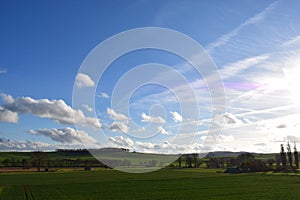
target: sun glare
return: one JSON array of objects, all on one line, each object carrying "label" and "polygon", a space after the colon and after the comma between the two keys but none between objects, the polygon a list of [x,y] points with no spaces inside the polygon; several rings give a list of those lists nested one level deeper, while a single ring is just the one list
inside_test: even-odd
[{"label": "sun glare", "polygon": [[287,84],[287,89],[290,91],[292,100],[299,108],[300,106],[300,66],[296,66],[298,67],[288,68],[290,69],[283,69],[286,80]]}]

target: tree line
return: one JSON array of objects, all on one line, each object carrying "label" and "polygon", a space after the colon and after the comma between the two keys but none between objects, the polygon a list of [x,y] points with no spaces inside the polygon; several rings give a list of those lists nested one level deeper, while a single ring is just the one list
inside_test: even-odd
[{"label": "tree line", "polygon": [[296,144],[294,144],[294,149],[293,153],[291,147],[288,141],[286,147],[286,151],[283,144],[280,145],[280,153],[275,155],[275,159],[270,158],[265,160],[261,159],[256,159],[255,156],[250,153],[243,153],[237,156],[236,158],[232,157],[210,158],[205,165],[209,168],[224,168],[233,167],[237,168],[242,172],[254,172],[277,171],[282,171],[295,170],[299,169],[299,153],[297,150]]}]

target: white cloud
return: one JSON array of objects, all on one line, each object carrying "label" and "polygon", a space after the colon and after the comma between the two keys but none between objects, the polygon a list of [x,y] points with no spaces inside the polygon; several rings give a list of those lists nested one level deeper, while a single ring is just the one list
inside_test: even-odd
[{"label": "white cloud", "polygon": [[82,107],[84,108],[89,112],[93,112],[93,110],[89,105],[85,104],[83,104]]},{"label": "white cloud", "polygon": [[137,132],[145,132],[146,130],[146,128],[144,127],[142,127],[138,129]]},{"label": "white cloud", "polygon": [[175,111],[173,113],[171,110],[170,114],[172,115],[172,118],[175,123],[182,122],[183,118],[182,117],[179,113]]},{"label": "white cloud", "polygon": [[121,122],[113,122],[109,127],[109,128],[112,132],[116,132],[119,131],[124,133],[128,133],[129,129],[129,127],[125,124]]},{"label": "white cloud", "polygon": [[201,152],[203,149],[203,145],[195,143],[194,144],[186,145],[171,144],[170,142],[166,141],[159,143],[145,142],[141,142],[137,141],[134,145],[133,148],[140,152],[153,153],[164,153],[171,154],[186,153],[190,153]]},{"label": "white cloud", "polygon": [[[201,119],[203,120],[199,121],[199,124],[207,124],[212,122],[219,127],[221,127],[226,126],[223,128],[235,127],[239,127],[244,125],[245,123],[240,119],[238,117],[231,113],[226,113],[224,114],[218,115],[213,119]],[[244,120],[245,121],[249,122],[250,121]]]},{"label": "white cloud", "polygon": [[286,140],[292,143],[297,142],[295,143],[300,143],[300,137],[290,135],[286,137]]},{"label": "white cloud", "polygon": [[261,55],[259,56],[251,57],[240,60],[233,63],[228,64],[224,66],[220,73],[222,77],[222,79],[226,79],[235,75],[252,66],[260,63],[266,60],[271,56],[268,55]]},{"label": "white cloud", "polygon": [[164,135],[171,135],[172,133],[171,132],[164,129],[164,127],[160,126],[157,127],[157,128],[160,133]]},{"label": "white cloud", "polygon": [[243,122],[231,113],[225,113],[223,116],[223,118],[225,122],[225,124],[235,124],[242,125],[243,123]]},{"label": "white cloud", "polygon": [[[37,116],[41,118],[47,118],[62,124],[74,124],[75,122],[83,126],[97,128],[101,128],[101,124],[99,120],[100,119],[85,116],[81,110],[74,110],[69,106],[62,100],[54,100],[42,99],[36,100],[29,97],[22,97],[14,99],[8,95],[3,99],[7,101],[3,103],[3,108],[15,113],[24,114],[28,113]],[[1,95],[4,96],[6,95]]]},{"label": "white cloud", "polygon": [[285,124],[281,124],[276,127],[278,128],[286,128],[288,126]]},{"label": "white cloud", "polygon": [[15,112],[13,112],[9,110],[7,110],[0,106],[0,122],[16,123],[17,123],[19,118],[18,119],[18,114]]},{"label": "white cloud", "polygon": [[28,132],[32,134],[37,134],[42,135],[46,137],[48,137],[55,141],[62,143],[75,144],[83,144],[86,146],[92,146],[96,144],[97,142],[95,139],[90,136],[85,132],[80,130],[76,130],[72,128],[68,127],[64,128],[58,129],[55,128],[49,129],[47,129],[29,130]]},{"label": "white cloud", "polygon": [[103,92],[98,95],[97,96],[97,97],[102,98],[108,99],[110,96],[106,93]]},{"label": "white cloud", "polygon": [[295,37],[294,37],[291,39],[283,43],[282,46],[289,46],[297,44],[300,44],[300,35],[299,35]]},{"label": "white cloud", "polygon": [[252,17],[248,19],[237,27],[228,33],[223,35],[215,41],[209,44],[206,48],[209,51],[213,50],[213,49],[224,45],[227,43],[234,37],[245,27],[249,25],[255,24],[263,20],[268,13],[273,10],[278,2],[278,1],[271,3],[270,5],[261,12],[256,14]]},{"label": "white cloud", "polygon": [[159,116],[151,116],[147,115],[144,113],[141,114],[142,120],[140,121],[144,122],[159,123],[163,124],[164,123],[166,122],[164,119]]},{"label": "white cloud", "polygon": [[154,149],[155,148],[155,144],[154,144],[150,142],[141,142],[137,141],[136,143],[135,141],[135,144],[138,148],[143,150],[144,148],[144,150],[147,149]]},{"label": "white cloud", "polygon": [[0,74],[4,74],[8,72],[7,71],[6,69],[0,69]]},{"label": "white cloud", "polygon": [[223,135],[218,135],[218,142],[231,142],[235,140],[234,136],[232,135],[227,135],[229,136]]},{"label": "white cloud", "polygon": [[111,108],[107,108],[107,114],[111,116],[110,117],[114,120],[119,121],[124,121],[128,122],[128,116],[127,118],[124,114],[116,112],[116,111]]},{"label": "white cloud", "polygon": [[10,95],[5,94],[1,93],[0,96],[2,99],[4,103],[9,104],[14,102],[14,98]]},{"label": "white cloud", "polygon": [[50,147],[51,145],[46,143],[40,142],[23,141],[19,141],[17,140],[13,141],[8,139],[2,138],[0,138],[0,150],[3,151],[10,151],[14,150],[19,151],[38,150],[49,150],[56,149]]},{"label": "white cloud", "polygon": [[134,143],[131,139],[122,137],[123,136],[118,136],[114,137],[109,137],[109,140],[118,145],[119,146],[126,148],[131,147],[135,144]]},{"label": "white cloud", "polygon": [[95,84],[93,80],[87,75],[82,73],[78,73],[76,77],[76,87],[81,88],[89,87],[93,87]]},{"label": "white cloud", "polygon": [[75,149],[84,148],[84,146],[75,144],[64,144],[60,143],[56,144],[51,144],[38,141],[37,142],[29,141],[11,140],[3,138],[0,138],[0,151],[45,151],[52,151],[56,149],[69,149],[67,148]]}]

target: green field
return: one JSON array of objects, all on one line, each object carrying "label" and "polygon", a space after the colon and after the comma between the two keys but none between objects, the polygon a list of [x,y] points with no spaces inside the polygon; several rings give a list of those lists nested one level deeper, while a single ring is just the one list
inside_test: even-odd
[{"label": "green field", "polygon": [[27,173],[4,173],[0,174],[0,199],[6,200],[31,199],[39,199],[43,200],[50,199],[153,199],[252,199],[300,199],[300,177],[298,176],[275,174],[239,174],[235,175],[218,173],[214,170],[204,169],[163,169],[155,172],[143,174],[133,174],[125,173],[113,170],[104,170],[86,172],[84,171],[73,172]]}]

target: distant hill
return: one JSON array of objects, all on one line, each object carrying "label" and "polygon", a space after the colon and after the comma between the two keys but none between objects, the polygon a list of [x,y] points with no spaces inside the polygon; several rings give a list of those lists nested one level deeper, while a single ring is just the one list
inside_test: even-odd
[{"label": "distant hill", "polygon": [[207,158],[218,157],[236,157],[240,155],[241,154],[246,153],[250,153],[256,157],[254,158],[261,159],[274,159],[276,154],[277,153],[261,153],[245,152],[243,151],[239,152],[223,151],[216,151],[214,152],[210,152],[203,158]]},{"label": "distant hill", "polygon": [[241,154],[246,153],[248,152],[239,152],[223,151],[217,151],[213,152],[209,152],[205,157],[205,158],[218,157],[236,157],[240,155]]}]

